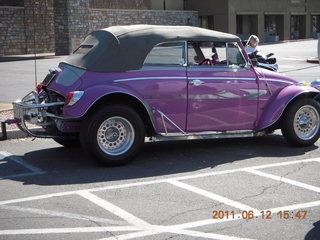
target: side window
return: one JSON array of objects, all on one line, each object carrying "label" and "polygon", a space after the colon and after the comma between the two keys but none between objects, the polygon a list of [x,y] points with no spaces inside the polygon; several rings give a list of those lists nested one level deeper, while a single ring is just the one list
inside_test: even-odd
[{"label": "side window", "polygon": [[188,42],[188,64],[191,66],[227,66],[226,53],[226,44],[222,42]]},{"label": "side window", "polygon": [[185,49],[185,43],[183,42],[170,42],[168,43],[162,43],[155,46],[150,52],[147,56],[145,60],[144,65],[180,65],[180,66],[184,65],[185,61],[184,55]]},{"label": "side window", "polygon": [[237,67],[245,66],[246,62],[241,52],[240,48],[237,43],[227,43],[228,47],[227,56],[228,54],[228,62],[229,66],[233,67]]},{"label": "side window", "polygon": [[215,42],[188,42],[188,62],[189,66],[197,66],[228,67],[240,67],[245,65],[246,63],[243,56],[237,43]]}]

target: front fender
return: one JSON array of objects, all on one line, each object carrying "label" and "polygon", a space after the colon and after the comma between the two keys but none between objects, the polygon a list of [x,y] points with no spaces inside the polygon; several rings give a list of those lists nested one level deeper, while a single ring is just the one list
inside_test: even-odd
[{"label": "front fender", "polygon": [[84,94],[82,98],[75,104],[72,106],[65,106],[63,110],[64,117],[65,116],[79,118],[83,116],[89,109],[93,104],[103,97],[114,93],[121,93],[129,95],[135,98],[139,101],[145,106],[147,111],[150,112],[150,109],[148,109],[148,106],[141,95],[137,93],[117,86],[107,85],[95,85],[90,88],[86,89]]},{"label": "front fender", "polygon": [[313,93],[314,94],[319,96],[320,92],[316,89],[312,87],[292,85],[291,85],[282,89],[277,96],[272,99],[265,108],[259,120],[257,125],[257,129],[260,130],[268,127],[275,123],[281,116],[284,111],[289,104],[295,99],[303,94]]}]

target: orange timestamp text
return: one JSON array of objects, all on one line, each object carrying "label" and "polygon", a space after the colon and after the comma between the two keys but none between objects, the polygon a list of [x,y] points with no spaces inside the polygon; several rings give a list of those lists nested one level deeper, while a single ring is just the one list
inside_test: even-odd
[{"label": "orange timestamp text", "polygon": [[282,219],[305,219],[307,215],[307,210],[299,210],[295,211],[283,210],[272,212],[274,211],[268,210],[257,211],[249,210],[243,210],[238,213],[234,211],[213,210],[212,213],[213,214],[211,218],[214,219],[255,219],[259,218],[264,219],[271,219],[275,218]]}]

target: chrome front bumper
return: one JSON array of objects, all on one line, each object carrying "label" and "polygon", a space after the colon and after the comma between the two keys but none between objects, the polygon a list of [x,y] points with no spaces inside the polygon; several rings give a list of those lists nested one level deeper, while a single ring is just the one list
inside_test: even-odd
[{"label": "chrome front bumper", "polygon": [[70,120],[70,118],[63,117],[47,112],[48,108],[53,107],[60,106],[64,105],[64,102],[42,103],[41,97],[34,91],[32,91],[21,100],[16,100],[18,101],[13,102],[14,118],[20,122],[18,125],[21,130],[27,133],[32,136],[46,138],[59,137],[59,135],[50,135],[44,131],[35,131],[28,128],[27,122],[40,127],[44,127],[52,124],[52,121],[59,119],[60,120]]}]

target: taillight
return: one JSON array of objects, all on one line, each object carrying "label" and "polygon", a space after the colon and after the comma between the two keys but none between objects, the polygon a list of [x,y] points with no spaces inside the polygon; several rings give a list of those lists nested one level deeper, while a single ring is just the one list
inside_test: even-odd
[{"label": "taillight", "polygon": [[36,86],[36,92],[39,93],[40,93],[41,89],[42,91],[42,86],[45,84],[42,82],[40,83]]},{"label": "taillight", "polygon": [[73,105],[80,100],[84,93],[83,91],[75,91],[73,92],[69,92],[66,97],[65,102],[65,103],[67,106],[71,106]]}]

